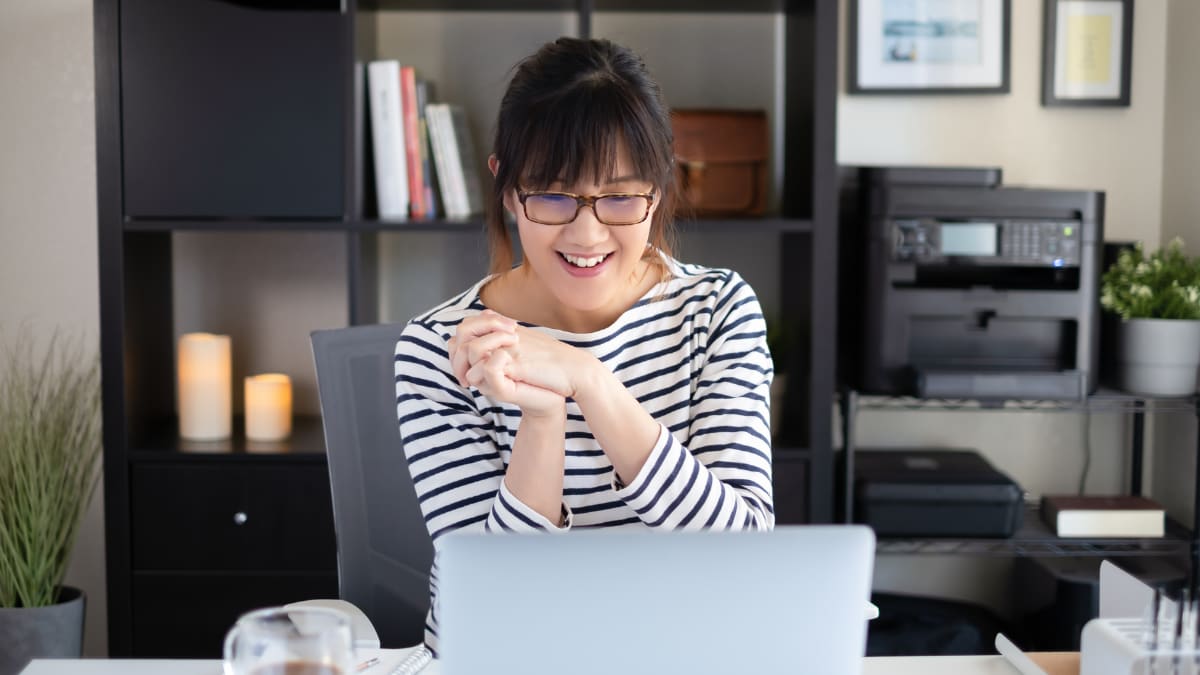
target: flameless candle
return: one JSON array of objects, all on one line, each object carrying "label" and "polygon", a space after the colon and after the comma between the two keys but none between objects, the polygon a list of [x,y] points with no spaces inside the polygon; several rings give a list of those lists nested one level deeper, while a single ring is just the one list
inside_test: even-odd
[{"label": "flameless candle", "polygon": [[257,441],[275,441],[287,438],[291,434],[292,418],[292,390],[290,378],[282,374],[262,374],[245,377],[245,435],[248,440]]},{"label": "flameless candle", "polygon": [[229,336],[204,333],[189,333],[181,336],[178,344],[177,365],[178,405],[180,437],[191,440],[206,441],[228,439],[231,435],[232,418],[231,403],[231,345]]}]

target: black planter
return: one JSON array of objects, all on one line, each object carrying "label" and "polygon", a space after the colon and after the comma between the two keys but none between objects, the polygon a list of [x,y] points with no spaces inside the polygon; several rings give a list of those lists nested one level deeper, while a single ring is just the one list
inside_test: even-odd
[{"label": "black planter", "polygon": [[0,608],[0,668],[0,675],[16,675],[34,658],[79,658],[82,653],[82,643],[86,598],[80,589],[65,586],[60,590],[58,603],[50,606],[31,608]]}]

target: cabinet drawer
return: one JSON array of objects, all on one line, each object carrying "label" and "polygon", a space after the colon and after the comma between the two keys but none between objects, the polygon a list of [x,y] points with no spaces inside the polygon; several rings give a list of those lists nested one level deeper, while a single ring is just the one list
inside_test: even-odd
[{"label": "cabinet drawer", "polygon": [[141,464],[133,466],[131,480],[133,566],[135,570],[336,570],[336,554],[328,473],[324,465]]},{"label": "cabinet drawer", "polygon": [[137,218],[241,218],[264,217],[340,218],[343,214],[345,147],[350,70],[349,19],[338,0],[255,1],[189,0],[120,0],[122,150],[124,179],[124,214]]},{"label": "cabinet drawer", "polygon": [[132,587],[133,656],[167,658],[220,658],[225,634],[241,614],[252,609],[311,599],[336,598],[338,591],[336,574],[262,574],[198,575],[176,574],[135,574]]}]

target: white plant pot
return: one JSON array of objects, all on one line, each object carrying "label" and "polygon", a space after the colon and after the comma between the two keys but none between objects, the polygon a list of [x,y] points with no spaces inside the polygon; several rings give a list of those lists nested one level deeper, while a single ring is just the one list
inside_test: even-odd
[{"label": "white plant pot", "polygon": [[1197,372],[1200,367],[1200,321],[1169,319],[1130,319],[1121,322],[1120,378],[1122,389],[1132,393],[1156,396],[1187,396],[1196,392]]}]

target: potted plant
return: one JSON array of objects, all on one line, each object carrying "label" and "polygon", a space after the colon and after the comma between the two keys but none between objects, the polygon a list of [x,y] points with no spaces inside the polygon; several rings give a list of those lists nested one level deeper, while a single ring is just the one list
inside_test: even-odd
[{"label": "potted plant", "polygon": [[62,586],[66,569],[85,509],[98,482],[101,451],[100,378],[99,362],[76,342],[54,335],[46,345],[35,345],[28,328],[23,329],[10,341],[0,339],[0,675],[19,672],[32,658],[81,656],[85,600],[81,590]]},{"label": "potted plant", "polygon": [[1182,241],[1178,239],[1146,256],[1141,244],[1121,252],[1117,261],[1102,276],[1101,305],[1121,317],[1119,364],[1120,386],[1129,392],[1155,396],[1185,396],[1195,393],[1200,359],[1200,262],[1184,254]]}]

